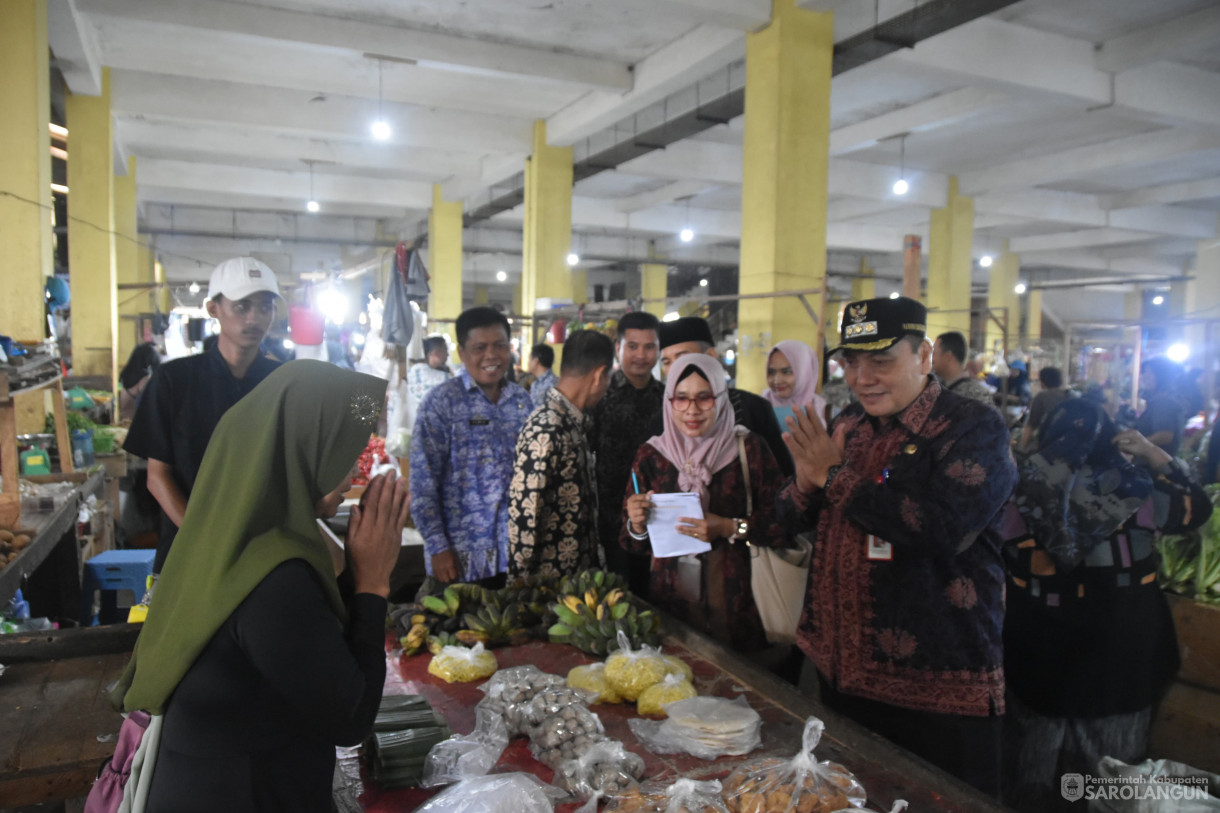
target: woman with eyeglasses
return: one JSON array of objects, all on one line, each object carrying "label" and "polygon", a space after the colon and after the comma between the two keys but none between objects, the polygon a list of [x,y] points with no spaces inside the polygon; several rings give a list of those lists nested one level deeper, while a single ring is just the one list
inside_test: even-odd
[{"label": "woman with eyeglasses", "polygon": [[700,496],[704,518],[679,518],[677,532],[712,545],[711,550],[698,556],[652,558],[651,597],[657,606],[741,652],[767,647],[766,635],[751,591],[751,547],[784,545],[784,534],[775,521],[774,504],[782,478],[773,455],[758,436],[735,424],[721,364],[712,356],[691,353],[676,360],[668,373],[663,412],[664,430],[638,449],[624,503],[625,520],[619,544],[638,555],[653,555],[647,528],[655,493],[694,492]]}]

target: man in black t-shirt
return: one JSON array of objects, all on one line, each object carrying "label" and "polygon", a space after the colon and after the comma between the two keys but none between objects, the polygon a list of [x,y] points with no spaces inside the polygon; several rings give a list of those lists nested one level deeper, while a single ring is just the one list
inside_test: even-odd
[{"label": "man in black t-shirt", "polygon": [[275,316],[277,298],[281,299],[274,271],[253,257],[227,259],[212,272],[206,305],[209,315],[220,323],[220,335],[203,353],[161,364],[144,391],[124,446],[126,451],[148,460],[148,488],[162,508],[162,517],[154,573],[160,572],[186,510],[187,503],[211,435],[223,414],[279,365],[260,353],[260,346]]}]

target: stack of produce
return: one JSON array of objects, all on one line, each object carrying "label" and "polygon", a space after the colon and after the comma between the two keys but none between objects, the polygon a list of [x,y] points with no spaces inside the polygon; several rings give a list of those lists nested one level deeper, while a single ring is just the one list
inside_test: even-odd
[{"label": "stack of produce", "polygon": [[587,571],[562,581],[559,590],[560,599],[552,608],[559,620],[548,629],[551,642],[569,644],[587,653],[601,655],[609,654],[617,650],[620,633],[625,634],[631,646],[659,644],[661,629],[660,617],[651,610],[641,610],[634,598],[626,589],[622,576],[604,571]]},{"label": "stack of produce", "polygon": [[[1204,602],[1220,604],[1220,507],[1217,507],[1205,525],[1185,535],[1164,535],[1158,544],[1161,557],[1159,580],[1165,590]],[[1220,483],[1204,486],[1215,506],[1220,506]]]},{"label": "stack of produce", "polygon": [[31,541],[29,536],[25,534],[16,534],[7,530],[0,530],[0,570],[6,567],[8,563],[16,559]]},{"label": "stack of produce", "polygon": [[435,712],[425,698],[417,695],[383,696],[374,726],[374,733],[365,744],[365,755],[368,760],[372,778],[385,788],[409,787],[417,786],[422,778],[426,756],[433,746],[449,737],[452,732]]},{"label": "stack of produce", "polygon": [[352,479],[352,485],[357,486],[365,486],[369,484],[371,470],[376,466],[389,462],[389,457],[385,450],[385,440],[378,436],[372,435],[358,459],[357,464],[357,474]]},{"label": "stack of produce", "polygon": [[747,754],[761,744],[761,718],[741,695],[734,700],[718,697],[695,697],[670,703],[666,709],[669,719],[662,721],[630,719],[628,725],[639,741],[653,753],[687,753],[703,759],[713,760],[722,756]]}]

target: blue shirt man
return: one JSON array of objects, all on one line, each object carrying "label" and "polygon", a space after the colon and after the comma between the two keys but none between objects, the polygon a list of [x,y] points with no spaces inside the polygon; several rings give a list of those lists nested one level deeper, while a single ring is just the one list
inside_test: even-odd
[{"label": "blue shirt man", "polygon": [[507,319],[493,308],[475,307],[460,314],[456,326],[462,368],[453,379],[434,388],[423,400],[412,437],[410,451],[410,479],[414,524],[425,540],[425,563],[428,574],[440,582],[492,580],[506,571],[508,555],[508,488],[513,472],[515,442],[533,406],[526,390],[504,378],[510,363],[511,347]]},{"label": "blue shirt man", "polygon": [[546,402],[547,393],[557,385],[558,379],[552,369],[554,362],[554,349],[543,342],[534,346],[531,351],[528,370],[536,378],[528,391],[534,407],[538,407]]}]

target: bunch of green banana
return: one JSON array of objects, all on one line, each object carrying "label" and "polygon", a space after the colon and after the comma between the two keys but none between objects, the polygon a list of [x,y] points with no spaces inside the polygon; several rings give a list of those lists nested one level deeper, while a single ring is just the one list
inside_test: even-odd
[{"label": "bunch of green banana", "polygon": [[421,622],[413,625],[406,636],[403,636],[399,641],[405,655],[410,656],[417,654],[423,648],[427,642],[429,629],[426,624]]},{"label": "bunch of green banana", "polygon": [[460,646],[464,645],[456,638],[456,634],[442,632],[427,637],[426,641],[426,645],[429,652],[434,655],[440,654],[441,650],[446,646]]},{"label": "bunch of green banana", "polygon": [[640,611],[630,600],[630,594],[618,586],[600,597],[596,589],[591,587],[582,595],[568,594],[552,607],[559,620],[547,630],[550,642],[570,644],[588,653],[603,655],[618,649],[617,634],[621,631],[627,634],[634,648],[643,643],[656,644],[661,630],[660,618],[651,610]]},{"label": "bunch of green banana", "polygon": [[560,596],[575,594],[584,595],[591,589],[604,593],[617,589],[626,589],[627,585],[624,578],[613,572],[600,570],[586,570],[576,575],[564,578],[560,583],[558,592]]},{"label": "bunch of green banana", "polygon": [[464,629],[457,633],[459,637],[464,636],[472,640],[481,640],[487,648],[508,644],[519,645],[528,642],[531,637],[529,631],[521,625],[522,613],[522,604],[511,604],[502,609],[496,601],[489,601],[476,613],[468,613],[463,616]]}]

